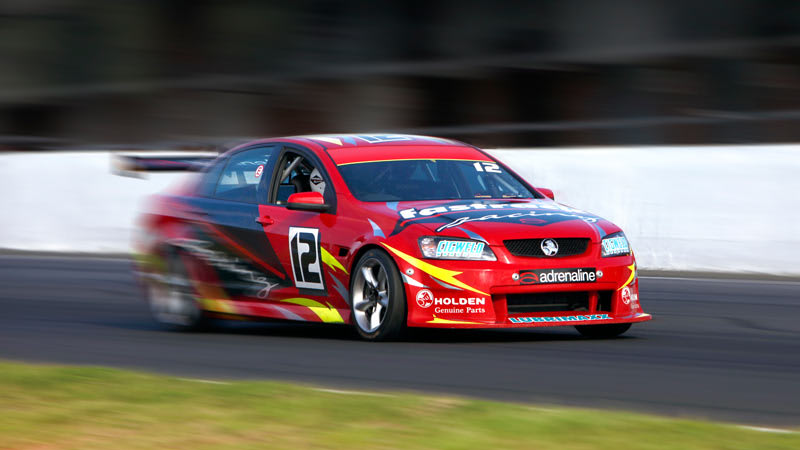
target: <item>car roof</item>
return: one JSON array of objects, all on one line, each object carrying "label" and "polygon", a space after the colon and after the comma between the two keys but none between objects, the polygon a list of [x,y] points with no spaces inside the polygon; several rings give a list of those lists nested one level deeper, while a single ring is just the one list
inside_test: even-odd
[{"label": "car roof", "polygon": [[493,161],[486,154],[475,148],[464,146],[427,146],[423,145],[409,146],[398,146],[386,145],[366,148],[353,148],[331,149],[327,152],[338,166],[361,163],[410,160],[445,160],[468,161]]},{"label": "car roof", "polygon": [[490,157],[475,147],[458,141],[435,137],[400,134],[332,134],[328,135],[310,135],[281,138],[265,139],[243,145],[238,148],[258,143],[278,142],[285,141],[299,143],[311,141],[324,149],[337,165],[385,161],[429,159],[440,160],[493,161]]},{"label": "car roof", "polygon": [[417,146],[421,145],[432,146],[442,145],[445,146],[451,146],[456,145],[465,146],[467,145],[457,141],[442,138],[427,136],[400,134],[340,134],[336,135],[316,135],[300,136],[300,138],[312,140],[329,149],[338,148],[366,147],[381,146]]},{"label": "car roof", "polygon": [[328,135],[306,136],[305,138],[313,141],[323,146],[337,165],[342,165],[372,162],[425,159],[481,161],[490,160],[486,155],[476,148],[460,142],[436,137],[399,134],[353,134],[351,135]]}]

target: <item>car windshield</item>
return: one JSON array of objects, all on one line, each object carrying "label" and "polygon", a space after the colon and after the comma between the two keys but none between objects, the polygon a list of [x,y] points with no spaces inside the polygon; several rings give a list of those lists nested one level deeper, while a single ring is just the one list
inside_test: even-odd
[{"label": "car windshield", "polygon": [[459,199],[499,198],[536,198],[537,196],[516,178],[494,162],[487,161],[438,160],[428,159],[406,160],[352,163],[340,165],[339,170],[352,193],[361,201],[378,202]]}]

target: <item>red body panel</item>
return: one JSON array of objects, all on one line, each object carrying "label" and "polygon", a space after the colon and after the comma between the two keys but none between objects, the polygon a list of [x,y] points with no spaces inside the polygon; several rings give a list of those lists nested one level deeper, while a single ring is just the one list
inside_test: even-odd
[{"label": "red body panel", "polygon": [[[447,159],[477,161],[494,161],[488,155],[472,147],[437,138],[408,138],[393,135],[305,137],[256,141],[232,150],[273,143],[305,148],[316,155],[326,171],[336,199],[336,213],[292,210],[277,204],[237,205],[229,210],[214,201],[194,197],[192,183],[178,191],[153,197],[143,213],[138,243],[141,273],[154,275],[164,268],[159,261],[168,246],[180,246],[198,297],[206,310],[227,316],[258,317],[337,323],[350,323],[350,273],[363,250],[378,247],[390,255],[404,278],[409,327],[502,328],[642,322],[650,319],[639,303],[634,254],[601,258],[601,238],[622,230],[608,221],[544,198],[531,200],[483,199],[473,201],[361,202],[351,194],[336,167],[366,161],[405,159]],[[493,251],[497,261],[469,261],[426,259],[421,254],[418,242],[421,236],[445,236],[482,241]],[[506,239],[588,238],[587,249],[578,255],[553,258],[514,256],[503,243]],[[509,301],[556,293],[573,293],[564,298],[586,299],[585,307],[566,311],[510,312]],[[298,273],[289,241],[319,242],[318,262],[322,279]],[[560,277],[572,277],[583,281],[558,282]],[[560,269],[575,269],[561,276]]]}]

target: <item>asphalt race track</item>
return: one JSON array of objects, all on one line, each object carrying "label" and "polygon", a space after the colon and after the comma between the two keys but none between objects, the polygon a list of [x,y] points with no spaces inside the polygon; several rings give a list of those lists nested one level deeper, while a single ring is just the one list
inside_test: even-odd
[{"label": "asphalt race track", "polygon": [[224,323],[213,332],[184,334],[163,331],[151,322],[130,273],[130,263],[123,259],[105,259],[16,256],[0,256],[0,359],[102,365],[143,369],[197,378],[264,378],[289,380],[343,389],[404,390],[447,393],[514,401],[624,409],[755,424],[796,427],[800,425],[800,283],[767,281],[642,278],[642,304],[657,320],[633,327],[623,338],[598,341],[583,339],[572,328],[526,331],[416,331],[403,343],[361,343],[347,327],[286,323]]}]

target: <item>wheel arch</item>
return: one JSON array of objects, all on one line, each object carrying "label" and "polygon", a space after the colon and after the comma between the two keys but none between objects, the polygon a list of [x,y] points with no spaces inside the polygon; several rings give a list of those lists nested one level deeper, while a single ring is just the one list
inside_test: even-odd
[{"label": "wheel arch", "polygon": [[360,247],[352,257],[351,262],[349,269],[352,278],[352,274],[358,263],[365,253],[373,249],[377,249],[384,250],[381,246],[375,243],[369,243]]},{"label": "wheel arch", "polygon": [[[403,273],[395,256],[393,255],[382,246],[374,242],[372,243],[367,243],[358,249],[352,258],[349,270],[351,275],[349,282],[350,288],[352,291],[352,284],[354,277],[354,271],[360,260],[364,255],[371,250],[376,249],[381,251],[388,256],[390,260],[394,263],[396,269],[401,279],[401,288],[403,293],[406,298],[406,302],[408,305],[408,296],[406,290],[406,286],[403,280]],[[406,312],[406,317],[408,314],[408,306]],[[348,298],[348,303],[351,301]]]}]

